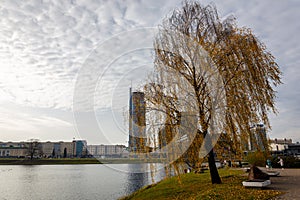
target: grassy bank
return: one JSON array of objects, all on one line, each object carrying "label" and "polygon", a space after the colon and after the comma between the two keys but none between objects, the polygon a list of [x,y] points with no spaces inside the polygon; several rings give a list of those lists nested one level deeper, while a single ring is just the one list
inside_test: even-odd
[{"label": "grassy bank", "polygon": [[245,172],[238,170],[232,170],[221,169],[219,172],[222,178],[223,184],[215,185],[210,184],[210,176],[208,172],[201,174],[195,174],[193,173],[185,174],[179,177],[174,177],[166,179],[156,184],[148,186],[136,192],[129,196],[122,198],[122,200],[132,200],[165,199],[197,199],[201,200],[206,199],[243,199],[252,200],[256,199],[259,200],[270,199],[282,193],[281,192],[265,189],[254,189],[244,188],[242,185],[242,181],[248,178],[242,174]]},{"label": "grassy bank", "polygon": [[102,163],[98,160],[94,158],[60,158],[56,159],[32,159],[34,160],[26,159],[0,159],[0,165],[53,165],[72,164],[100,164]]}]

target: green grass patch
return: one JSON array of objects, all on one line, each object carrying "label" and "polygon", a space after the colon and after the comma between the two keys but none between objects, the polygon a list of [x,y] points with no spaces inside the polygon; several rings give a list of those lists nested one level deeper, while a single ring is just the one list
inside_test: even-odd
[{"label": "green grass patch", "polygon": [[136,192],[129,196],[122,198],[122,200],[127,200],[170,199],[188,199],[193,200],[197,199],[202,200],[219,199],[217,200],[228,199],[259,200],[270,199],[281,194],[281,192],[272,190],[264,189],[256,189],[246,188],[242,186],[242,182],[248,178],[245,176],[241,176],[245,173],[240,170],[236,170],[220,169],[219,172],[222,179],[223,184],[211,184],[210,176],[209,172],[201,174],[196,174],[192,173],[181,175],[180,177],[176,177],[168,178],[158,183],[144,188]]}]

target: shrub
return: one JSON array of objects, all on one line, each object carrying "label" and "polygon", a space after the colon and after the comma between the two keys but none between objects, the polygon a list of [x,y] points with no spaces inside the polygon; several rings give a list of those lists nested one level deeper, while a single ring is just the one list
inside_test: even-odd
[{"label": "shrub", "polygon": [[255,151],[257,152],[252,152],[247,155],[246,160],[251,164],[256,166],[260,166],[264,167],[266,164],[267,157],[265,152],[259,151]]}]

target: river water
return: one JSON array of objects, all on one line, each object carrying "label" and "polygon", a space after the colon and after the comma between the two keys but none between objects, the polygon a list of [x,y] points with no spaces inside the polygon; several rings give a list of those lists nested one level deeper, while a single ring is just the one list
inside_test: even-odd
[{"label": "river water", "polygon": [[[29,166],[17,165],[13,166],[9,165],[0,165],[0,199],[15,200],[15,199],[26,200],[53,199],[74,200],[80,199],[81,200],[87,199],[109,200],[116,199],[129,194],[144,186],[160,180],[166,175],[160,164],[108,164],[106,165],[35,165]],[[154,172],[153,169],[160,169]]]}]

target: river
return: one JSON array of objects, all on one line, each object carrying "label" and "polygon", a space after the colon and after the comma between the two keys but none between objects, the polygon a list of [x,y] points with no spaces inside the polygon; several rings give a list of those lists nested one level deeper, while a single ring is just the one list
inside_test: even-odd
[{"label": "river", "polygon": [[[15,200],[19,199],[22,200],[59,199],[68,200],[87,199],[109,200],[116,199],[129,194],[144,186],[160,180],[165,176],[161,164],[144,164],[117,164],[95,165],[32,165],[28,166],[24,165],[0,165],[0,199]],[[160,169],[154,172],[153,169]]]}]

